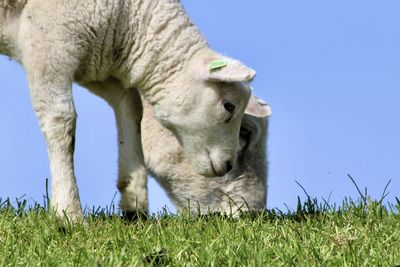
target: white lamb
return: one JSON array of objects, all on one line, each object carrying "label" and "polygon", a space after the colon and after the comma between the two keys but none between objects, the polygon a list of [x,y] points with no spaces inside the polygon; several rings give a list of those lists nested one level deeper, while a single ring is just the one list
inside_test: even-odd
[{"label": "white lamb", "polygon": [[251,100],[258,106],[260,115],[262,112],[265,117],[259,118],[245,113],[241,123],[240,134],[240,147],[237,157],[237,163],[233,170],[223,177],[210,178],[202,176],[195,172],[184,155],[176,139],[171,132],[164,128],[154,117],[153,108],[144,100],[144,113],[142,121],[142,142],[146,165],[150,173],[165,190],[167,194],[179,211],[189,207],[192,213],[222,212],[234,215],[237,211],[260,210],[266,206],[267,183],[268,169],[266,155],[266,144],[268,128],[268,118],[271,113],[270,107],[264,102],[252,96]]},{"label": "white lamb", "polygon": [[[52,180],[52,206],[60,216],[64,212],[72,218],[80,218],[82,214],[73,162],[76,114],[70,85],[75,81],[106,100],[114,110],[118,127],[119,167],[118,188],[122,195],[120,205],[126,211],[147,210],[147,178],[141,145],[140,124],[142,113],[140,94],[154,107],[156,118],[175,135],[196,172],[206,176],[223,176],[235,165],[240,124],[251,93],[245,83],[255,77],[255,71],[232,59],[222,56],[211,50],[202,36],[185,14],[178,0],[29,0],[0,0],[0,52],[20,62],[26,70],[34,109],[47,142]],[[250,103],[248,112],[253,110]]]}]

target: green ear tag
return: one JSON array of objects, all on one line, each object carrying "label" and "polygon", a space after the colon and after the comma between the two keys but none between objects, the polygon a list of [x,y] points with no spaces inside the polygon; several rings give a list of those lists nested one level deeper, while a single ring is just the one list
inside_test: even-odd
[{"label": "green ear tag", "polygon": [[217,60],[215,60],[210,63],[209,63],[208,68],[211,72],[212,71],[218,70],[227,66],[227,62],[223,60],[219,59]]}]

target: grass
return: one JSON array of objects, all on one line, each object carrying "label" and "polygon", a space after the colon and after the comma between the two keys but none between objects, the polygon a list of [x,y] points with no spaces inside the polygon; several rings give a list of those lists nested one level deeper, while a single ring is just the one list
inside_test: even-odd
[{"label": "grass", "polygon": [[211,215],[194,218],[185,214],[178,216],[166,212],[152,217],[145,221],[127,222],[112,210],[101,210],[87,214],[85,223],[71,223],[66,220],[60,221],[43,206],[37,205],[27,208],[26,200],[12,203],[8,200],[0,203],[0,266],[30,266],[34,265],[65,266],[301,266],[394,266],[400,263],[400,199],[394,204],[382,205],[383,199],[374,202],[365,195],[358,200],[345,199],[340,206],[329,205],[325,200],[321,203],[307,195],[305,201],[298,200],[297,210],[293,211],[268,210],[264,212],[243,214],[237,218],[218,215]]}]

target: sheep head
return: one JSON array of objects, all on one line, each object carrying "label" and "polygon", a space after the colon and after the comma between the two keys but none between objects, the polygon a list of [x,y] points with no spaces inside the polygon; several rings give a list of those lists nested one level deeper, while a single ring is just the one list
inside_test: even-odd
[{"label": "sheep head", "polygon": [[188,61],[183,71],[176,75],[166,88],[168,92],[162,100],[154,106],[156,118],[167,128],[173,132],[182,147],[185,154],[191,163],[195,171],[204,176],[223,176],[233,168],[239,147],[239,132],[241,121],[246,109],[251,111],[253,115],[259,112],[252,101],[248,107],[251,91],[248,84],[254,77],[256,72],[238,61],[222,56],[208,50],[198,53]]}]

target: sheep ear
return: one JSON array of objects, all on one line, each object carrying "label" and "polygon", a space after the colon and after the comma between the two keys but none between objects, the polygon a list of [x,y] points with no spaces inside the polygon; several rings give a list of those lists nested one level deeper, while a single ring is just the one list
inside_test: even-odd
[{"label": "sheep ear", "polygon": [[246,66],[240,62],[226,57],[219,58],[209,58],[204,60],[203,73],[203,79],[211,81],[234,82],[249,82],[255,77],[256,73],[254,70]]},{"label": "sheep ear", "polygon": [[272,112],[272,111],[269,105],[264,101],[253,94],[251,94],[248,104],[246,108],[245,113],[253,116],[262,118],[269,117],[271,116]]}]

